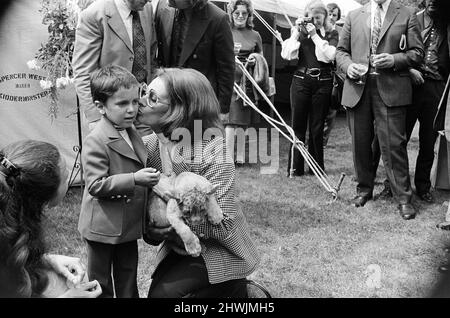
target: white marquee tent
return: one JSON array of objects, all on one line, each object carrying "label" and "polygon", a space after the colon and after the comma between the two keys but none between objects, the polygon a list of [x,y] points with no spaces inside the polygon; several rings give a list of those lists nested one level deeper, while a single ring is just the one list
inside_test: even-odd
[{"label": "white marquee tent", "polygon": [[[285,27],[289,27],[289,26],[284,15],[285,14],[292,18],[296,18],[300,16],[304,15],[304,7],[312,0],[253,0],[253,5],[255,10],[278,14],[277,15],[276,18],[278,26]],[[345,16],[351,11],[362,6],[354,0],[323,0],[324,4],[332,3],[336,3],[341,9],[342,15]],[[218,2],[229,2],[229,0],[212,0]]]}]

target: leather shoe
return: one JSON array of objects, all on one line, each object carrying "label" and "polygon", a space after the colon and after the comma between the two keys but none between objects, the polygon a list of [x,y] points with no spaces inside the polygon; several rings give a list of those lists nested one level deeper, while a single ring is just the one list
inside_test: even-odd
[{"label": "leather shoe", "polygon": [[406,220],[414,219],[416,214],[416,210],[412,204],[408,203],[409,204],[399,204],[398,206],[398,210],[403,219]]},{"label": "leather shoe", "polygon": [[427,192],[420,194],[418,194],[419,198],[423,201],[427,202],[428,203],[433,203],[434,201],[434,199],[432,195],[428,190]]},{"label": "leather shoe", "polygon": [[448,263],[447,265],[443,265],[439,266],[438,271],[441,273],[445,274],[449,274],[450,272],[450,266]]},{"label": "leather shoe", "polygon": [[358,195],[350,202],[356,207],[362,207],[366,204],[368,200],[372,199],[372,195],[368,195],[362,196],[363,195]]}]

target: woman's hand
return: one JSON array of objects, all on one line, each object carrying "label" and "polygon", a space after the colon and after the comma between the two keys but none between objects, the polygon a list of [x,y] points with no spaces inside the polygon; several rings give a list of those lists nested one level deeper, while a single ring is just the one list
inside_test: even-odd
[{"label": "woman's hand", "polygon": [[295,22],[295,25],[298,29],[304,22],[304,17],[298,17]]},{"label": "woman's hand", "polygon": [[295,26],[291,28],[291,38],[294,38],[295,40],[299,40],[300,34],[299,27],[297,26]]},{"label": "woman's hand", "polygon": [[146,241],[150,241],[156,245],[166,240],[170,240],[174,241],[176,239],[177,235],[173,227],[172,226],[164,227],[148,226],[146,229],[145,237],[146,235]]},{"label": "woman's hand", "polygon": [[308,33],[311,37],[315,35],[316,34],[317,34],[316,28],[314,24],[310,23],[308,23],[305,28],[306,28],[306,29]]},{"label": "woman's hand", "polygon": [[253,52],[247,59],[247,62],[249,66],[254,66],[256,62],[255,56]]},{"label": "woman's hand", "polygon": [[85,268],[80,259],[78,258],[61,255],[51,254],[46,254],[45,257],[55,272],[63,276],[64,277],[76,286],[82,281],[86,273]]},{"label": "woman's hand", "polygon": [[78,286],[71,288],[59,297],[61,298],[96,298],[101,295],[102,291],[101,287],[97,280],[94,280],[94,281],[83,283]]}]

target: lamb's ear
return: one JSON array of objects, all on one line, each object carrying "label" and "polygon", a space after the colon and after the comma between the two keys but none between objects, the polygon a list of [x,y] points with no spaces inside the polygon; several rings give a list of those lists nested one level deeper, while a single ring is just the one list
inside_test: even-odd
[{"label": "lamb's ear", "polygon": [[215,193],[219,187],[219,185],[213,185],[212,188],[207,194],[210,195]]}]

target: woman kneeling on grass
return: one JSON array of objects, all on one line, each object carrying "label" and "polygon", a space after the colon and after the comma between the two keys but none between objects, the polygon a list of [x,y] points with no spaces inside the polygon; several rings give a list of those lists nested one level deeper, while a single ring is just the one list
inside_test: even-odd
[{"label": "woman kneeling on grass", "polygon": [[[142,123],[150,125],[155,133],[143,138],[149,154],[148,164],[168,175],[172,173],[179,174],[184,171],[190,171],[204,177],[214,185],[218,186],[215,195],[224,215],[222,222],[217,225],[212,225],[208,222],[197,225],[189,225],[192,231],[199,237],[202,247],[201,256],[195,257],[177,254],[170,247],[170,241],[176,241],[176,234],[171,227],[165,228],[149,227],[145,240],[155,245],[161,243],[161,247],[158,251],[155,270],[148,297],[246,297],[246,288],[242,281],[254,271],[259,261],[259,255],[249,235],[246,220],[236,201],[235,192],[235,167],[230,155],[226,153],[223,130],[219,117],[219,104],[212,87],[206,77],[199,72],[191,69],[163,69],[158,72],[156,77],[146,89],[146,93],[141,101],[142,105],[138,120]],[[187,133],[190,140],[187,153],[182,154],[177,146],[181,141],[175,136],[182,132]],[[217,132],[213,136],[206,137],[205,130]],[[195,138],[198,132],[202,132],[200,138]]]},{"label": "woman kneeling on grass", "polygon": [[82,283],[85,271],[79,259],[60,255],[44,254],[45,246],[42,235],[41,221],[44,207],[57,205],[63,198],[67,190],[68,182],[68,173],[65,161],[55,146],[45,142],[26,140],[11,144],[0,151],[0,297],[96,297],[101,294],[101,286],[95,281]]}]

